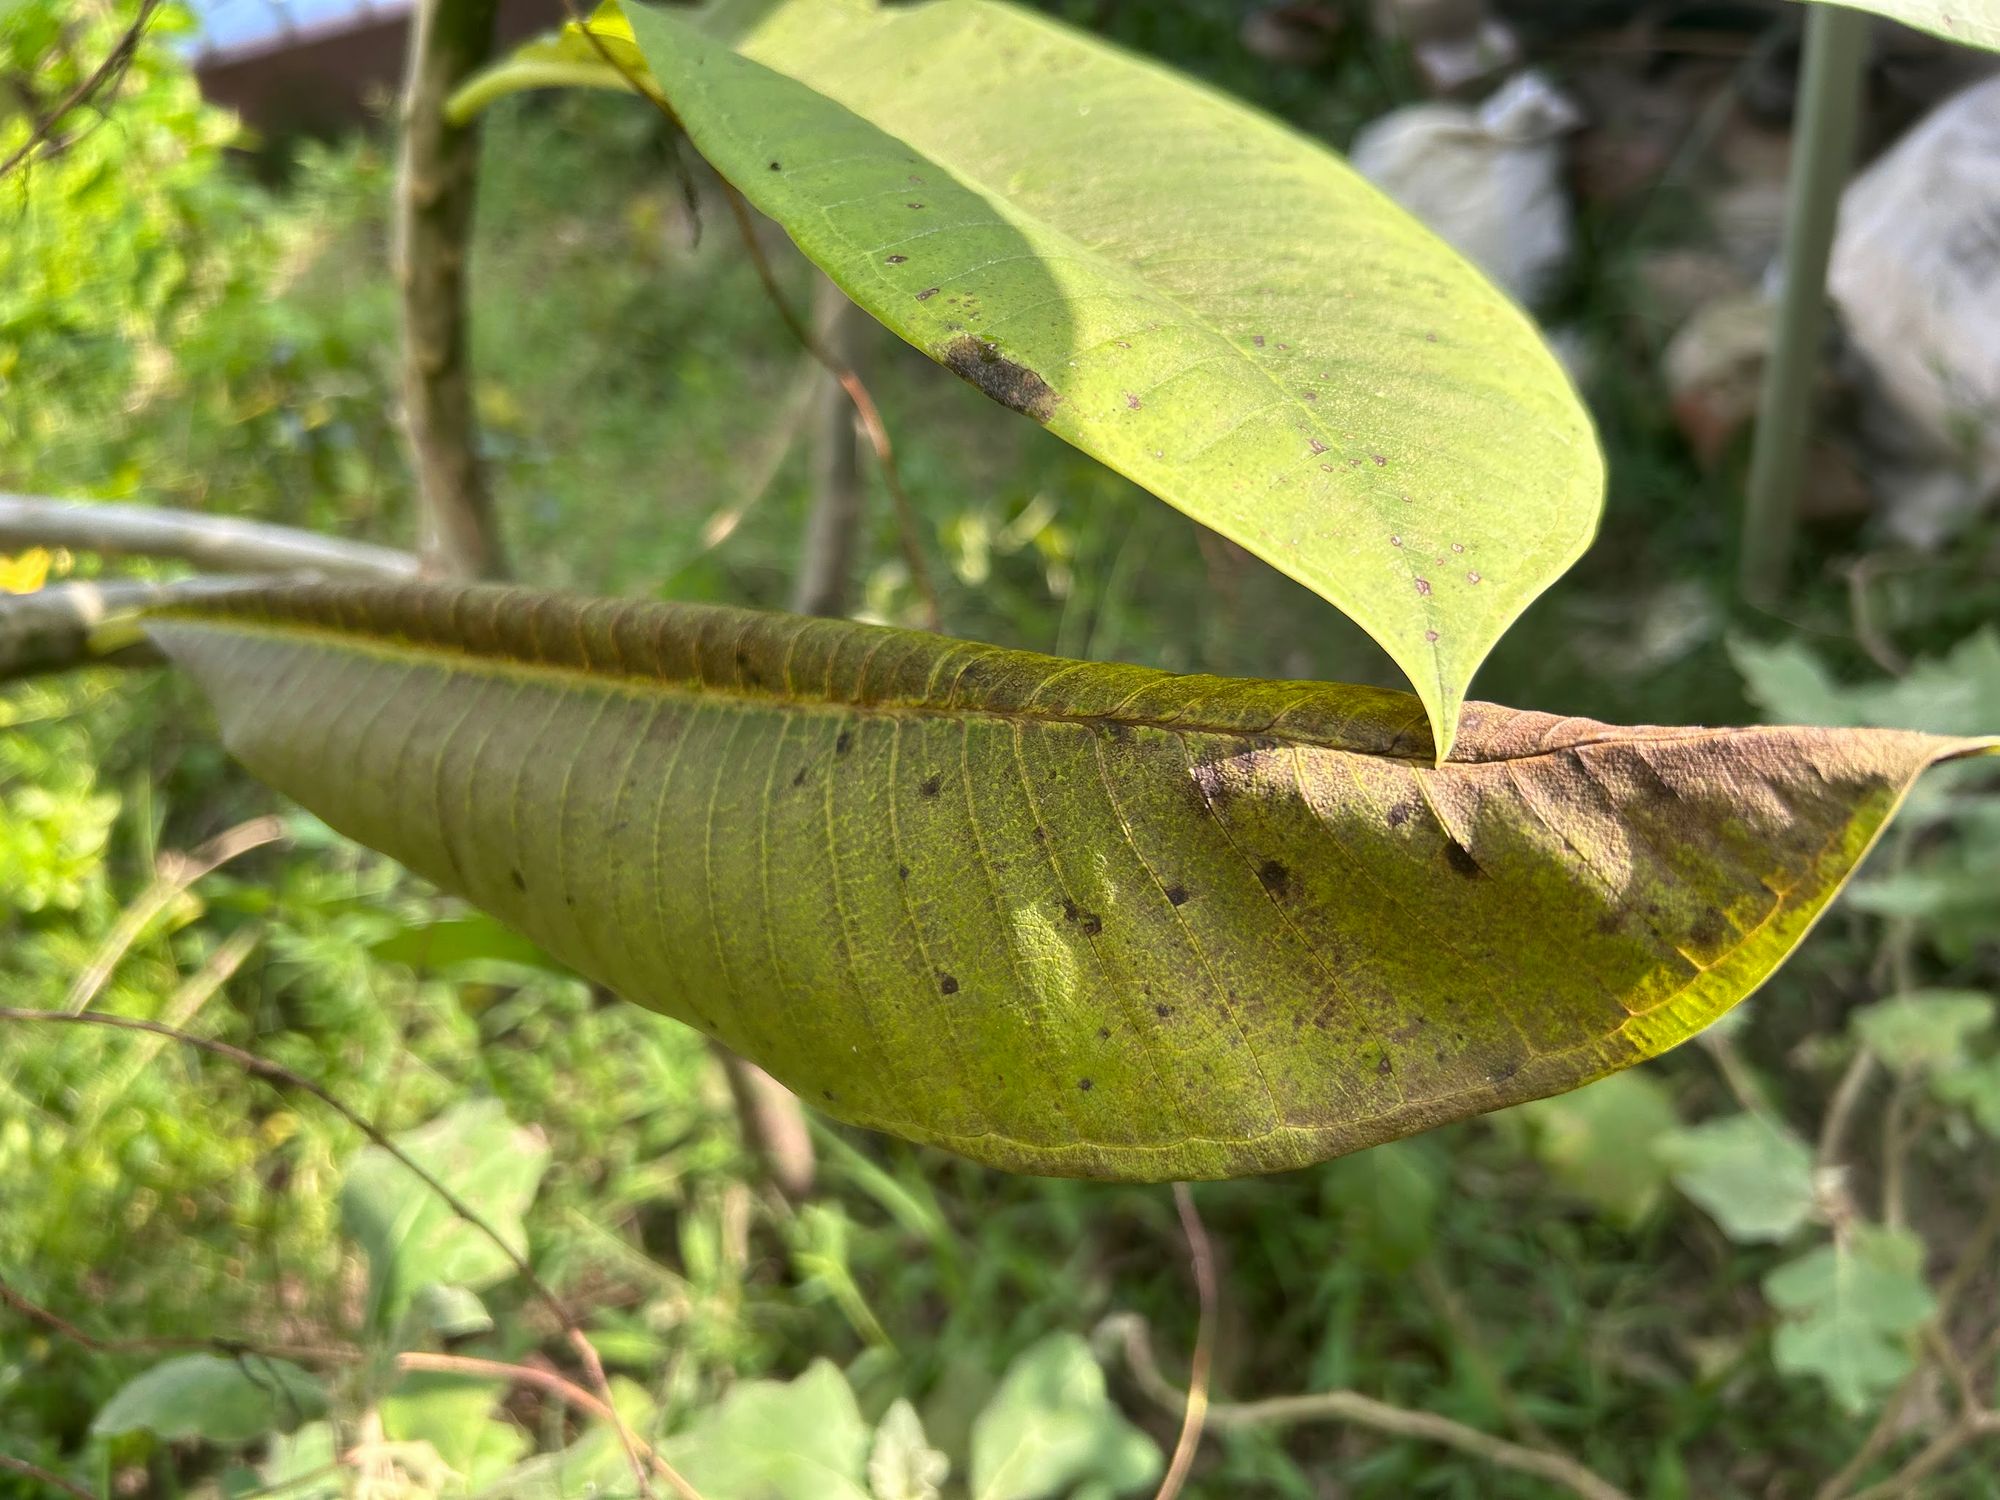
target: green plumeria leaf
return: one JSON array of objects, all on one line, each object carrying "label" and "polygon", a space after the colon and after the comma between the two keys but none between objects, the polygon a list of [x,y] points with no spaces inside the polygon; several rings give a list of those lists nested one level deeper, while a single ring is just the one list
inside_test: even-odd
[{"label": "green plumeria leaf", "polygon": [[1017,1358],[973,1426],[969,1475],[971,1500],[1048,1500],[1091,1486],[1106,1496],[1125,1495],[1156,1483],[1163,1464],[1153,1440],[1123,1417],[1108,1399],[1103,1373],[1085,1341],[1071,1333],[1053,1333]]},{"label": "green plumeria leaf", "polygon": [[590,978],[718,1037],[836,1116],[1017,1170],[1134,1179],[1222,1176],[1293,1167],[1587,1082],[1676,1045],[1729,1009],[1795,947],[1926,764],[1992,747],[1886,730],[1628,729],[1474,704],[1450,761],[1437,767],[1423,707],[1406,694],[1340,685],[1219,679],[1068,661],[914,633],[714,607],[587,601],[525,591],[409,585],[284,589],[155,616],[151,634],[208,689],[236,755],[341,830],[470,899]]},{"label": "green plumeria leaf", "polygon": [[1746,1112],[1674,1132],[1660,1138],[1654,1149],[1669,1168],[1676,1186],[1715,1219],[1729,1237],[1739,1242],[1778,1242],[1789,1238],[1811,1218],[1815,1207],[1812,1153],[1806,1143],[1778,1124]]},{"label": "green plumeria leaf", "polygon": [[[733,50],[696,22],[642,6],[594,23],[607,37],[633,36],[657,87],[701,154],[872,316],[998,402],[1026,415],[1327,598],[1365,628],[1408,674],[1448,750],[1468,680],[1509,623],[1579,556],[1594,532],[1602,501],[1602,463],[1587,414],[1532,323],[1451,249],[1323,146],[1222,95],[1027,10],[984,0],[876,7],[853,0],[794,0],[732,13]],[[491,79],[461,103],[492,98],[502,83]],[[542,81],[532,62],[516,81]]]},{"label": "green plumeria leaf", "polygon": [[1817,1376],[1840,1405],[1855,1414],[1867,1409],[1907,1374],[1913,1363],[1909,1337],[1930,1317],[1936,1304],[1921,1275],[1922,1245],[1907,1233],[1858,1224],[1836,1242],[1819,1247],[1769,1273],[1764,1282],[1765,1295],[1785,1316],[1773,1346],[1774,1360],[1783,1372]]},{"label": "green plumeria leaf", "polygon": [[[438,1195],[389,1154],[372,1145],[359,1152],[348,1168],[340,1199],[343,1224],[368,1255],[370,1270],[370,1319],[379,1329],[392,1329],[426,1288],[437,1284],[477,1291],[513,1275],[514,1264],[492,1238],[458,1217]],[[497,1101],[477,1100],[459,1105],[425,1125],[396,1138],[398,1146],[452,1190],[518,1251],[525,1253],[524,1213],[535,1195],[548,1159],[548,1146],[538,1133],[512,1124]],[[425,1311],[450,1310],[456,1299],[426,1302]]]},{"label": "green plumeria leaf", "polygon": [[94,1437],[112,1437],[143,1430],[165,1441],[199,1439],[223,1446],[241,1446],[279,1431],[288,1431],[325,1412],[327,1396],[318,1380],[296,1365],[259,1355],[230,1358],[209,1354],[192,1354],[165,1361],[126,1383],[97,1414],[90,1427]]}]

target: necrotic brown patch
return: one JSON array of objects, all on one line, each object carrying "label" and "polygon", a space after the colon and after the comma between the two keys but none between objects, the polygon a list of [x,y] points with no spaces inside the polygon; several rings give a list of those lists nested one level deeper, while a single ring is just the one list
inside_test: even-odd
[{"label": "necrotic brown patch", "polygon": [[995,344],[966,334],[952,340],[943,350],[942,361],[956,374],[1000,404],[1042,422],[1049,421],[1059,397],[1039,374],[1003,356]]}]

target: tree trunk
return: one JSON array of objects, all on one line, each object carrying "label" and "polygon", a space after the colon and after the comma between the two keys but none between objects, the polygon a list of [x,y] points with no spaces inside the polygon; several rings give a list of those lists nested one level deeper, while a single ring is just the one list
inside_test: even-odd
[{"label": "tree trunk", "polygon": [[446,577],[495,578],[507,571],[484,468],[478,453],[469,364],[466,275],[477,178],[478,128],[450,125],[443,108],[454,89],[490,57],[497,0],[418,0],[411,14],[410,47],[402,109],[394,262],[402,306],[404,423],[421,504],[426,571]]}]

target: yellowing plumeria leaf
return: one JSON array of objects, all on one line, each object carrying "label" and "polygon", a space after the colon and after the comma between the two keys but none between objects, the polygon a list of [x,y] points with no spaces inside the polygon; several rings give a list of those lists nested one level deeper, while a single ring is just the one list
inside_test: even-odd
[{"label": "yellowing plumeria leaf", "polygon": [[[1447,750],[1468,680],[1505,628],[1581,553],[1597,526],[1603,465],[1587,414],[1532,323],[1455,252],[1323,146],[1220,94],[1020,7],[978,0],[877,7],[854,0],[792,0],[729,11],[729,46],[698,22],[636,5],[625,13],[649,74],[699,151],[869,314],[1001,404],[1021,412],[1327,598],[1367,630],[1409,676]],[[505,70],[460,100],[474,105],[502,88]],[[576,36],[541,47],[570,55],[590,43]]]},{"label": "yellowing plumeria leaf", "polygon": [[207,688],[235,754],[335,827],[470,899],[587,976],[723,1040],[838,1117],[1019,1170],[1144,1180],[1229,1175],[1293,1167],[1586,1082],[1674,1046],[1730,1008],[1791,952],[1926,765],[1993,744],[1869,729],[1628,729],[1475,703],[1444,766],[1416,699],[1376,688],[1196,677],[1058,659],[911,632],[717,607],[583,600],[522,590],[413,585],[328,585],[227,596],[153,615],[150,634]]}]

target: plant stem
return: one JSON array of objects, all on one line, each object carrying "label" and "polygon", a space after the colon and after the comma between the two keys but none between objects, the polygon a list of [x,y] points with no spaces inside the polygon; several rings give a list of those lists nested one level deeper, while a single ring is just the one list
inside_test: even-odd
[{"label": "plant stem", "polygon": [[404,422],[424,517],[423,551],[427,565],[447,577],[498,578],[507,572],[487,479],[479,454],[471,385],[466,286],[478,163],[478,124],[454,125],[445,118],[444,106],[458,86],[484,63],[491,54],[497,0],[417,0],[411,12],[396,203],[394,269],[402,306]]},{"label": "plant stem", "polygon": [[419,560],[408,552],[240,518],[105,502],[76,501],[0,493],[0,552],[26,547],[66,548],[100,555],[179,559],[210,573],[256,573],[300,570],[325,575],[416,576]]},{"label": "plant stem", "polygon": [[1807,12],[1802,82],[1795,122],[1775,341],[1763,383],[1748,480],[1740,567],[1743,592],[1753,603],[1770,604],[1782,597],[1795,541],[1797,502],[1810,423],[1811,399],[1824,325],[1824,287],[1839,201],[1852,160],[1871,23],[1869,16],[1837,4],[1813,4]]},{"label": "plant stem", "polygon": [[1169,1467],[1156,1493],[1155,1500],[1176,1500],[1190,1471],[1199,1445],[1209,1404],[1209,1379],[1217,1314],[1218,1290],[1212,1249],[1188,1184],[1177,1182],[1172,1186],[1175,1203],[1188,1246],[1198,1297],[1198,1325],[1181,1428]]}]

